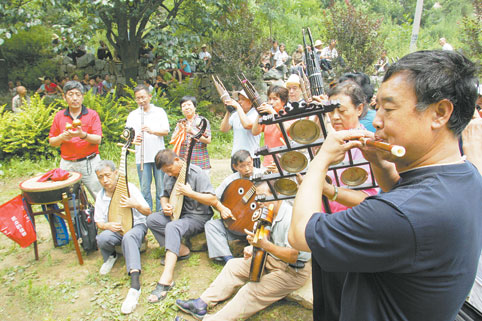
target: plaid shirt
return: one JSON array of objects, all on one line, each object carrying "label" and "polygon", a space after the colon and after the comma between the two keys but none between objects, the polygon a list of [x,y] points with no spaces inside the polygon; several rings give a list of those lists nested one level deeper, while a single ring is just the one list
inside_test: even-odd
[{"label": "plaid shirt", "polygon": [[[203,169],[209,169],[211,168],[209,156],[206,144],[201,142],[197,141],[194,146],[191,158],[191,164],[195,164]],[[186,136],[186,139],[182,143],[179,157],[185,159],[187,156],[189,140],[189,137]],[[207,127],[205,133],[209,138],[211,135],[211,131],[209,122],[205,117],[198,115],[195,116],[204,119],[206,119],[207,123]],[[187,120],[185,119],[181,119],[178,123]],[[177,125],[175,132],[179,129]]]}]

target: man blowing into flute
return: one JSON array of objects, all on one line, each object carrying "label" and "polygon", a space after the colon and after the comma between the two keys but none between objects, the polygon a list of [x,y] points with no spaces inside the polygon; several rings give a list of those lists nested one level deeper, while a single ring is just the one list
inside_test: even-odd
[{"label": "man blowing into flute", "polygon": [[[408,54],[388,69],[377,96],[377,112],[373,124],[376,129],[375,139],[406,147],[406,155],[398,159],[387,152],[361,146],[360,142],[350,140],[365,136],[373,138],[373,134],[363,131],[338,131],[329,134],[320,151],[311,163],[296,196],[289,240],[293,248],[312,252],[314,261],[325,271],[343,271],[347,273],[342,293],[339,320],[396,320],[453,321],[466,298],[474,280],[482,243],[482,216],[480,204],[482,197],[482,178],[473,165],[462,158],[459,149],[458,138],[474,113],[476,94],[474,64],[462,55],[452,51],[422,51]],[[350,209],[332,214],[321,213],[321,195],[328,167],[343,159],[345,152],[354,147],[361,148],[371,165],[383,193],[366,198],[361,204]],[[315,291],[318,284],[314,282]]]}]

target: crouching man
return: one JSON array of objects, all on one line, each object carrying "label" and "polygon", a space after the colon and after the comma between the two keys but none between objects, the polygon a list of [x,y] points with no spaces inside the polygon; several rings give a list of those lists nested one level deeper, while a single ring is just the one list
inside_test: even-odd
[{"label": "crouching man", "polygon": [[146,216],[151,214],[151,210],[141,193],[136,186],[130,183],[128,185],[130,197],[123,196],[120,202],[120,206],[134,209],[133,210],[134,227],[123,235],[119,234],[122,228],[120,222],[108,222],[108,216],[109,206],[116,187],[118,173],[113,162],[108,160],[102,160],[96,168],[95,171],[102,188],[96,198],[94,219],[98,227],[104,231],[97,236],[97,242],[103,258],[104,262],[99,272],[102,276],[108,274],[111,270],[117,258],[115,246],[122,245],[122,250],[125,260],[127,272],[131,278],[131,287],[121,308],[121,313],[128,314],[133,312],[136,306],[141,292],[140,287],[140,275],[141,271],[140,248],[143,240],[147,232]]},{"label": "crouching man", "polygon": [[[227,321],[232,320],[245,319],[275,302],[283,298],[304,285],[311,272],[311,266],[308,262],[310,254],[306,252],[299,252],[288,245],[288,231],[291,221],[292,207],[288,202],[280,201],[273,201],[259,204],[268,208],[270,204],[274,205],[271,241],[265,238],[259,239],[255,244],[253,240],[254,234],[248,231],[247,241],[252,245],[246,247],[244,251],[244,258],[236,258],[229,260],[215,280],[201,295],[197,300],[176,300],[176,305],[183,311],[192,315],[197,319]],[[250,271],[252,251],[254,246],[261,248],[268,252],[264,273],[259,282],[248,282]],[[231,297],[240,286],[242,286],[233,298],[219,311],[212,315],[206,314],[208,305],[214,305]],[[272,195],[266,181],[257,186],[257,195]]]}]

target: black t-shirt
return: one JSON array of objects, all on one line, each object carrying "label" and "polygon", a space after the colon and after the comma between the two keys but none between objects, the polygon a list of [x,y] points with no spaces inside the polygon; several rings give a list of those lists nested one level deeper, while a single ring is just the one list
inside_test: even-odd
[{"label": "black t-shirt", "polygon": [[482,213],[480,204],[482,199],[482,178],[474,166],[468,162],[461,164],[425,167],[402,173],[400,180],[390,192],[368,197],[358,206],[333,214],[315,213],[306,226],[306,239],[314,256],[324,271],[348,272],[342,292],[340,320],[372,321],[393,320],[453,321],[469,292],[474,280],[482,243]]}]

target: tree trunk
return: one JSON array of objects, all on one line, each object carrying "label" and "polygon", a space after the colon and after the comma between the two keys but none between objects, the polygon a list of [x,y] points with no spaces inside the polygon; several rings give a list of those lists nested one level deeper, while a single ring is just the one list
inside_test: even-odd
[{"label": "tree trunk", "polygon": [[130,80],[137,81],[139,64],[138,62],[139,52],[139,42],[134,40],[135,41],[130,41],[125,44],[119,46],[120,48],[120,54],[122,61],[123,69],[126,80],[126,84],[130,84]]}]

